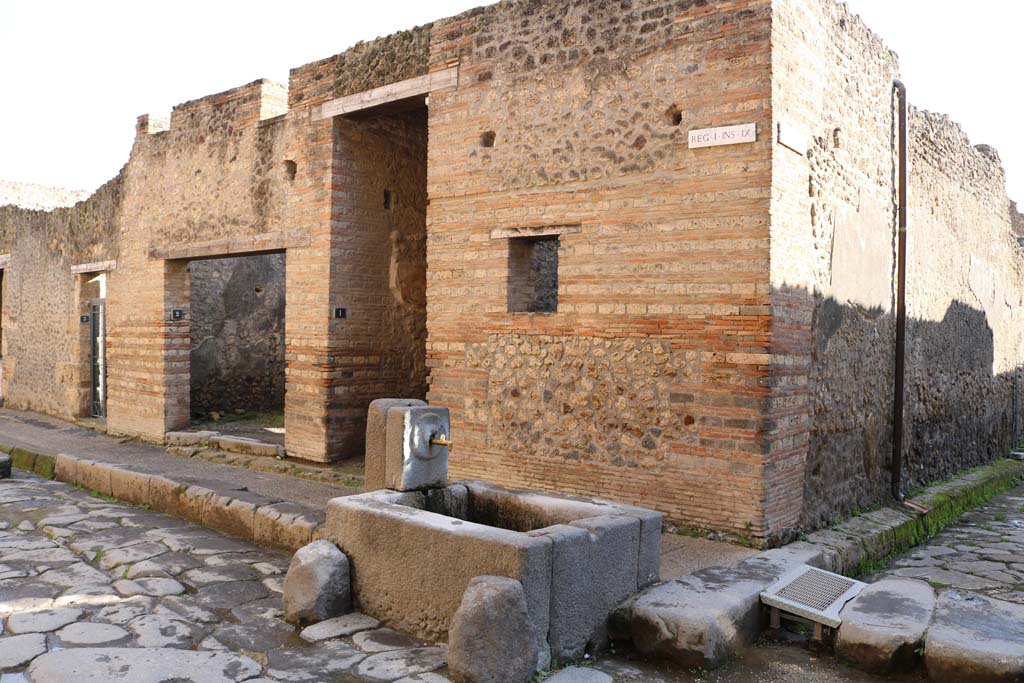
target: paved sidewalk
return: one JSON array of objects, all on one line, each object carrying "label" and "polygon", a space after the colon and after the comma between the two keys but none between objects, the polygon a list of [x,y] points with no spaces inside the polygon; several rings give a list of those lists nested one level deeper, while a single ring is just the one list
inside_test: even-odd
[{"label": "paved sidewalk", "polygon": [[286,554],[270,551],[153,511],[98,499],[75,487],[18,472],[12,480],[0,481],[0,615],[5,621],[0,644],[0,680],[39,683],[98,683],[116,679],[141,683],[188,680],[198,683],[232,683],[238,681],[338,681],[447,683],[442,675],[419,676],[445,667],[445,648],[421,644],[362,615],[348,616],[349,626],[312,643],[309,631],[302,632],[281,620],[281,587],[289,559]]},{"label": "paved sidewalk", "polygon": [[201,483],[215,490],[243,489],[266,497],[300,504],[324,511],[328,500],[334,497],[359,493],[361,489],[272,474],[195,459],[169,456],[162,446],[131,441],[126,443],[107,435],[40,414],[0,408],[0,444],[13,446],[37,453],[52,455],[65,454],[111,464],[126,466],[134,471],[149,474],[174,475],[174,479],[189,483]]},{"label": "paved sidewalk", "polygon": [[1005,601],[1024,604],[1024,483],[982,506],[963,515],[958,522],[946,528],[928,542],[893,560],[869,580],[877,580],[887,576],[918,578],[927,581],[937,588],[950,588],[979,593]]}]

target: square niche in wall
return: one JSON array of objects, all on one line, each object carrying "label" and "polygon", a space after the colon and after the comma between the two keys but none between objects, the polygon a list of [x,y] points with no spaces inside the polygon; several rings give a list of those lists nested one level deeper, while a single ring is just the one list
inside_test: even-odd
[{"label": "square niche in wall", "polygon": [[508,240],[509,247],[508,306],[509,312],[549,313],[557,311],[558,295],[558,265],[559,235],[545,235],[533,237],[513,237]]}]

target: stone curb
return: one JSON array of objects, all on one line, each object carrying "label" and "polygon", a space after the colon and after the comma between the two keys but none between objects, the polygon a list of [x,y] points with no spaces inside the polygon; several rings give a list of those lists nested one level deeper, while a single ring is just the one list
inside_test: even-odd
[{"label": "stone curb", "polygon": [[736,656],[737,652],[754,641],[764,626],[759,594],[782,574],[802,563],[854,577],[880,565],[895,553],[903,552],[932,536],[968,510],[1009,489],[1024,478],[1024,462],[1006,459],[976,468],[916,493],[912,498],[930,509],[924,514],[893,505],[855,516],[831,528],[813,533],[802,540],[752,556],[734,567],[709,567],[644,590],[623,603],[611,616],[610,627],[614,638],[631,639],[639,651],[663,656],[689,667],[716,668]]},{"label": "stone curb", "polygon": [[820,559],[808,563],[823,569],[848,576],[860,576],[878,567],[894,555],[905,552],[933,536],[958,518],[963,512],[980,505],[1024,480],[1024,462],[1013,459],[1002,459],[961,473],[953,478],[930,486],[908,498],[930,509],[924,514],[894,504],[854,516],[830,528],[811,533],[802,539],[784,546],[788,549],[820,553]]},{"label": "stone curb", "polygon": [[214,482],[203,482],[213,488],[199,485],[191,481],[180,481],[158,474],[146,474],[109,464],[62,454],[54,456],[30,452],[23,449],[0,445],[0,450],[11,455],[14,467],[47,478],[79,486],[133,505],[147,505],[154,510],[179,517],[254,543],[292,552],[318,538],[326,518],[326,513],[304,505],[272,499],[236,489],[222,490]]}]

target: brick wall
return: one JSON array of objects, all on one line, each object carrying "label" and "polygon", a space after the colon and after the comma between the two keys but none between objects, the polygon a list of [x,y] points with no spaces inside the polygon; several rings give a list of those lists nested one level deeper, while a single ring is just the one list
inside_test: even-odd
[{"label": "brick wall", "polygon": [[[628,4],[605,2],[502,3],[433,24],[431,68],[460,59],[460,88],[431,94],[428,235],[428,363],[431,369],[430,401],[453,409],[453,474],[642,503],[663,510],[674,521],[744,533],[761,528],[763,509],[761,433],[768,345],[768,238],[770,93],[770,16],[768,2],[688,3],[646,1]],[[557,313],[508,313],[508,242],[502,230],[560,228]],[[756,144],[689,150],[685,142],[688,129],[756,122],[760,132]]]}]

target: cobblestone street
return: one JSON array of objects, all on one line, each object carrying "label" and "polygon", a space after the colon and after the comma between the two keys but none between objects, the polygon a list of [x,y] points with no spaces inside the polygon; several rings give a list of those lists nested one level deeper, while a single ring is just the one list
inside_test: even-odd
[{"label": "cobblestone street", "polygon": [[447,678],[427,673],[444,667],[445,651],[438,647],[425,647],[356,613],[300,631],[281,620],[281,586],[290,558],[150,510],[101,500],[69,485],[21,474],[0,484],[0,614],[5,620],[0,646],[1,683],[74,681],[80,683],[120,680],[142,683],[173,680],[213,683],[244,681],[402,681],[406,683],[443,683]]},{"label": "cobblestone street", "polygon": [[948,588],[965,590],[1024,605],[1024,484],[993,499],[989,503],[963,515],[960,520],[939,533],[928,542],[893,560],[882,570],[871,578],[876,580],[886,576],[912,577],[927,581],[937,588]]},{"label": "cobblestone street", "polygon": [[[75,681],[81,683],[122,680],[134,683],[156,683],[170,680],[210,683],[245,681],[447,683],[444,648],[419,644],[357,612],[300,631],[282,620],[280,592],[289,557],[147,509],[98,498],[81,489],[18,472],[0,485],[0,615],[4,620],[0,651],[0,683]],[[714,673],[686,670],[667,662],[649,662],[622,652],[603,655],[584,671],[570,670],[547,679],[554,682],[583,680],[601,683],[746,683],[771,682],[865,683],[878,679],[846,668],[829,657],[819,657],[800,646],[763,645],[753,649],[742,659]]]}]

